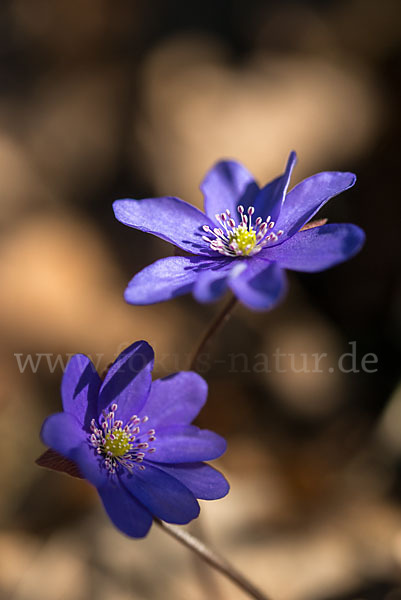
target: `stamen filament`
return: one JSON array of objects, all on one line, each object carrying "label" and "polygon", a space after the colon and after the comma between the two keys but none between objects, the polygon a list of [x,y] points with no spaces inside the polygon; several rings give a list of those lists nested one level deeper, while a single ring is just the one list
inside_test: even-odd
[{"label": "stamen filament", "polygon": [[214,216],[221,227],[214,227],[212,230],[209,225],[205,225],[201,228],[210,235],[201,237],[210,247],[214,251],[226,256],[234,257],[238,256],[247,257],[251,256],[259,252],[268,244],[277,242],[279,237],[284,233],[282,229],[275,233],[272,231],[268,236],[266,231],[274,229],[275,223],[269,214],[264,221],[259,215],[255,220],[254,225],[252,223],[252,217],[255,212],[254,206],[249,206],[245,212],[244,206],[240,205],[236,209],[241,220],[238,225],[232,216],[229,209]]},{"label": "stamen filament", "polygon": [[[131,416],[123,428],[124,422],[119,419],[115,419],[115,414],[118,408],[117,404],[113,403],[110,407],[109,413],[102,411],[100,429],[96,425],[95,419],[91,419],[89,442],[99,456],[104,458],[103,464],[110,474],[115,474],[118,469],[125,468],[132,474],[135,464],[144,460],[147,452],[155,453],[156,447],[149,447],[151,442],[156,441],[155,430],[150,428],[146,433],[141,435],[140,430],[139,423],[146,423],[149,417],[145,416],[141,419],[136,415]],[[146,466],[142,465],[139,469],[144,470]],[[147,438],[146,442],[143,438]]]}]

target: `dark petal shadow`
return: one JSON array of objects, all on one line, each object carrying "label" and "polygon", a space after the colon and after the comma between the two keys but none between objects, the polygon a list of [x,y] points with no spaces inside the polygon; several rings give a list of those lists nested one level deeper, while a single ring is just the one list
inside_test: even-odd
[{"label": "dark petal shadow", "polygon": [[[147,344],[143,344],[145,350],[132,353],[132,345],[125,349],[119,356],[117,360],[119,364],[116,370],[102,389],[99,398],[99,402],[104,407],[112,402],[122,393],[124,389],[134,381],[138,375],[140,375],[147,365],[153,362],[154,356],[152,351],[147,348]],[[122,360],[127,356],[126,361]],[[114,369],[112,365],[110,370]],[[107,399],[106,403],[103,399]]]},{"label": "dark petal shadow", "polygon": [[218,271],[228,267],[238,261],[243,260],[239,257],[233,258],[223,257],[217,253],[216,258],[205,257],[205,258],[200,260],[199,256],[195,257],[188,256],[186,257],[191,264],[183,268],[184,272],[190,270],[199,273],[206,271]]},{"label": "dark petal shadow", "polygon": [[90,361],[85,369],[79,379],[73,395],[74,400],[86,387],[88,387],[87,396],[88,401],[84,419],[84,429],[89,431],[91,419],[96,416],[97,399],[101,381],[92,362]]},{"label": "dark petal shadow", "polygon": [[248,184],[245,189],[238,201],[237,206],[242,205],[246,211],[249,206],[253,206],[255,202],[256,198],[260,191],[258,185],[253,181]]}]

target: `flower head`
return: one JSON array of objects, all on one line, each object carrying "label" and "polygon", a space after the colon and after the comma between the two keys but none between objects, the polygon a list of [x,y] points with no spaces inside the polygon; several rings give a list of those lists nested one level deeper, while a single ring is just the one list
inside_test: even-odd
[{"label": "flower head", "polygon": [[282,298],[286,288],[284,269],[311,272],[324,270],[350,258],[362,247],[365,235],[360,228],[351,224],[321,224],[305,227],[311,219],[328,200],[354,185],[356,178],[351,172],[322,172],[304,180],[287,193],[291,174],[296,161],[296,154],[291,152],[284,173],[260,189],[244,166],[234,161],[223,161],[216,164],[207,174],[201,185],[204,198],[205,213],[178,198],[167,197],[138,200],[125,199],[114,202],[114,211],[117,219],[127,225],[155,235],[175,245],[189,255],[164,258],[145,268],[133,278],[125,292],[126,301],[133,304],[149,304],[170,299],[191,291],[198,301],[207,302],[219,298],[228,288],[248,307],[261,310],[270,308]]},{"label": "flower head", "polygon": [[120,530],[133,537],[142,537],[148,532],[154,516],[171,523],[185,524],[199,515],[197,498],[210,500],[223,497],[229,490],[228,484],[222,475],[203,461],[217,458],[224,453],[226,446],[225,440],[213,432],[200,429],[190,424],[206,401],[207,383],[195,372],[180,372],[152,383],[153,351],[147,343],[142,341],[131,345],[118,356],[102,382],[89,358],[79,354],[71,358],[64,375],[61,389],[64,412],[51,415],[43,424],[41,436],[44,443],[74,464],[80,474],[96,487],[109,517]]}]

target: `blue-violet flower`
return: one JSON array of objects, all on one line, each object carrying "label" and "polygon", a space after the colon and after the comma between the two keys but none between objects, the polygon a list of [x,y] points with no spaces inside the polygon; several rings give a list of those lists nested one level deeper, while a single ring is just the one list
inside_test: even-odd
[{"label": "blue-violet flower", "polygon": [[123,199],[113,204],[116,218],[124,224],[155,235],[175,245],[190,255],[164,258],[145,268],[132,279],[125,292],[125,299],[131,304],[149,304],[167,300],[190,291],[199,302],[206,302],[217,299],[229,288],[242,303],[255,310],[269,309],[282,298],[286,288],[284,269],[309,272],[322,271],[352,257],[364,245],[364,232],[353,224],[325,224],[325,221],[306,224],[329,199],[354,185],[356,178],[354,174],[346,172],[321,172],[301,182],[287,194],[291,173],[296,161],[296,153],[291,152],[284,173],[260,189],[244,166],[234,161],[220,161],[209,171],[200,186],[204,196],[205,213],[175,197],[152,198],[141,200]]},{"label": "blue-violet flower", "polygon": [[182,372],[151,382],[154,355],[152,348],[142,340],[125,349],[110,367],[103,382],[88,357],[78,354],[70,360],[62,380],[61,392],[64,411],[48,417],[42,427],[41,436],[44,443],[77,466],[79,473],[96,487],[105,508],[114,525],[131,537],[145,536],[152,523],[153,516],[171,523],[184,524],[198,516],[200,508],[196,498],[210,500],[220,498],[227,494],[229,486],[222,474],[203,462],[222,456],[227,444],[222,437],[208,430],[202,430],[190,424],[206,401],[207,385],[203,378],[194,372]]}]

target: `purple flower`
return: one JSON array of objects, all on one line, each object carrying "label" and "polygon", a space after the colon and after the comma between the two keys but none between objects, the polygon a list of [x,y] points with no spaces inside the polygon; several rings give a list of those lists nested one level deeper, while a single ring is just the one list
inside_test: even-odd
[{"label": "purple flower", "polygon": [[61,389],[64,412],[51,415],[43,424],[41,436],[44,443],[76,465],[81,475],[96,487],[109,517],[120,530],[133,537],[144,537],[152,524],[152,515],[170,523],[185,524],[199,515],[197,498],[209,500],[225,497],[229,488],[227,481],[219,472],[203,462],[221,456],[226,448],[225,440],[213,432],[190,425],[206,401],[207,385],[203,378],[193,372],[180,372],[152,383],[151,376],[154,357],[152,348],[144,341],[135,343],[123,351],[112,365],[103,382],[88,357],[78,354],[71,359],[64,374]]},{"label": "purple flower", "polygon": [[296,154],[292,151],[284,173],[260,189],[245,167],[234,161],[219,162],[207,174],[201,185],[206,215],[193,206],[177,198],[167,197],[138,200],[119,200],[114,203],[115,218],[127,225],[155,235],[175,245],[190,255],[164,258],[145,268],[132,279],[125,292],[125,299],[131,304],[149,304],[167,300],[188,292],[201,302],[213,301],[229,289],[248,307],[259,310],[271,308],[284,294],[286,287],[284,269],[309,272],[322,271],[350,258],[361,248],[365,236],[361,229],[351,224],[326,224],[302,229],[329,199],[351,187],[356,181],[355,174],[344,172],[321,172],[303,181],[287,193],[291,173],[296,161]]}]

